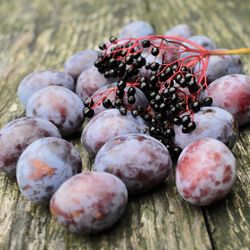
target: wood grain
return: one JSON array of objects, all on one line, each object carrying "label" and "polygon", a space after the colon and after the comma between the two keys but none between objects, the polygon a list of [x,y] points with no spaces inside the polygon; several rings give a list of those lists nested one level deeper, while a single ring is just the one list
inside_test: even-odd
[{"label": "wood grain", "polygon": [[[201,0],[188,1],[182,0],[159,0],[155,1],[143,0],[126,0],[122,1],[110,0],[105,1],[77,0],[36,0],[32,1],[24,0],[1,0],[0,9],[0,128],[10,120],[24,115],[24,110],[16,97],[16,89],[21,79],[30,72],[49,68],[62,70],[64,61],[72,54],[83,49],[95,48],[98,42],[106,39],[112,34],[117,34],[123,25],[133,20],[146,20],[153,24],[159,34],[176,24],[185,22],[190,24],[197,34],[204,34],[210,37],[221,47],[235,48],[249,45],[249,15],[250,7],[247,1],[229,1],[225,2],[213,0],[205,2]],[[250,184],[249,149],[250,140],[248,128],[244,128],[234,152],[238,160],[238,180],[232,193],[223,201],[213,206],[206,208],[196,208],[185,203],[176,193],[173,176],[158,189],[144,195],[130,197],[129,204],[125,214],[119,223],[109,230],[98,235],[91,236],[75,235],[68,232],[56,224],[50,215],[48,208],[31,204],[22,197],[14,180],[10,180],[4,174],[0,174],[0,249],[124,249],[248,249],[250,242],[250,195],[249,188]],[[84,164],[84,169],[91,168],[91,160],[81,146],[79,140],[79,136],[75,135],[71,140],[81,153]],[[250,58],[244,57],[245,68],[246,72],[250,72]]]}]

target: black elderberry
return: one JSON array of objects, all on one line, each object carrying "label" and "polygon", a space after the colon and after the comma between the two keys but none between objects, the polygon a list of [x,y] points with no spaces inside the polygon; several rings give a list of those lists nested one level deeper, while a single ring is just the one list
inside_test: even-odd
[{"label": "black elderberry", "polygon": [[128,56],[125,58],[126,64],[128,64],[129,65],[133,63],[133,57],[132,56]]},{"label": "black elderberry", "polygon": [[109,71],[106,71],[104,74],[105,79],[106,78],[109,78],[110,76]]},{"label": "black elderberry", "polygon": [[189,81],[193,78],[193,74],[189,73],[188,72],[185,76],[185,79]]},{"label": "black elderberry", "polygon": [[123,81],[119,81],[117,84],[118,89],[125,89],[126,85],[127,84]]},{"label": "black elderberry", "polygon": [[184,115],[181,119],[181,123],[185,128],[191,120],[189,115]]},{"label": "black elderberry", "polygon": [[182,151],[183,150],[179,147],[174,147],[172,151],[173,158],[177,159],[181,153]]},{"label": "black elderberry", "polygon": [[114,69],[110,69],[112,70],[109,70],[109,76],[111,77],[115,77],[113,78],[117,77],[117,73]]},{"label": "black elderberry", "polygon": [[102,103],[105,108],[107,109],[111,107],[112,107],[112,101],[111,103],[110,99],[105,99]]},{"label": "black elderberry", "polygon": [[146,61],[144,57],[140,56],[139,56],[136,61],[139,68],[145,65],[146,63]]},{"label": "black elderberry", "polygon": [[129,104],[134,104],[136,101],[135,97],[133,96],[128,96],[127,100]]},{"label": "black elderberry", "polygon": [[105,43],[100,43],[98,46],[100,50],[105,50],[106,48],[106,47]]},{"label": "black elderberry", "polygon": [[150,100],[151,107],[152,105],[153,107],[156,103],[155,99],[154,99]]},{"label": "black elderberry", "polygon": [[151,116],[148,114],[144,114],[143,119],[147,122],[149,122],[151,120]]},{"label": "black elderberry", "polygon": [[116,91],[116,95],[118,98],[122,98],[124,95],[124,89],[117,89]]},{"label": "black elderberry", "polygon": [[182,75],[180,73],[178,74],[177,75],[175,78],[176,83],[179,83],[182,78]]},{"label": "black elderberry", "polygon": [[167,67],[165,71],[166,76],[168,77],[172,76],[173,72],[172,68],[171,67]]},{"label": "black elderberry", "polygon": [[94,110],[88,107],[85,107],[83,111],[84,116],[88,118],[92,118],[94,115]]},{"label": "black elderberry", "polygon": [[178,84],[182,87],[183,87],[183,88],[187,86],[187,82],[185,78],[183,77],[179,80]]},{"label": "black elderberry", "polygon": [[146,63],[145,65],[145,69],[148,70],[150,69],[150,63]]},{"label": "black elderberry", "polygon": [[191,107],[194,112],[196,112],[200,111],[200,103],[197,101],[196,101],[192,103]]},{"label": "black elderberry", "polygon": [[153,108],[155,111],[159,111],[159,106],[156,102],[153,106]]},{"label": "black elderberry", "polygon": [[154,118],[152,118],[150,123],[151,123],[152,126],[156,126],[157,124],[157,120]]},{"label": "black elderberry", "polygon": [[172,104],[176,104],[177,103],[179,99],[177,95],[178,94],[172,94],[171,98],[171,102]]},{"label": "black elderberry", "polygon": [[136,110],[140,113],[144,112],[143,111],[143,107],[139,105],[136,107]]},{"label": "black elderberry", "polygon": [[162,102],[162,98],[161,95],[157,94],[155,97],[156,104],[157,102],[158,104]]},{"label": "black elderberry", "polygon": [[152,75],[149,80],[150,83],[152,84],[156,84],[158,80],[158,77],[154,75]]},{"label": "black elderberry", "polygon": [[139,114],[138,110],[132,110],[131,113],[134,117],[137,117]]},{"label": "black elderberry", "polygon": [[148,90],[149,86],[146,82],[142,82],[141,84],[140,82],[140,88],[143,92],[144,91]]},{"label": "black elderberry", "polygon": [[103,74],[105,72],[105,68],[104,67],[100,67],[99,66],[98,71]]},{"label": "black elderberry", "polygon": [[157,47],[153,47],[151,50],[151,53],[153,56],[157,56],[159,53],[159,49]]},{"label": "black elderberry", "polygon": [[112,57],[109,61],[109,63],[108,63],[110,68],[114,68],[117,64],[117,61],[113,58]]},{"label": "black elderberry", "polygon": [[163,90],[163,95],[165,98],[169,98],[171,95],[168,90],[167,88]]},{"label": "black elderberry", "polygon": [[195,122],[191,121],[187,124],[186,128],[190,131],[191,131],[195,130],[196,126]]},{"label": "black elderberry", "polygon": [[168,77],[165,73],[161,73],[159,77],[161,81],[165,81],[169,78]]},{"label": "black elderberry", "polygon": [[184,133],[188,133],[192,131],[196,128],[196,124],[192,121],[191,121],[185,126],[183,126],[182,131]]},{"label": "black elderberry", "polygon": [[134,96],[136,92],[136,89],[133,87],[129,87],[127,91],[127,95],[130,96]]},{"label": "black elderberry", "polygon": [[173,71],[177,71],[178,67],[177,65],[173,65],[172,68]]},{"label": "black elderberry", "polygon": [[118,99],[115,100],[115,106],[117,107],[121,107],[123,105],[123,101],[122,100],[118,98]]},{"label": "black elderberry", "polygon": [[139,81],[140,83],[145,82],[147,82],[147,78],[145,77],[141,77]]},{"label": "black elderberry", "polygon": [[85,107],[91,107],[94,103],[92,98],[87,98],[84,103]]},{"label": "black elderberry", "polygon": [[175,125],[180,125],[181,123],[181,118],[177,116],[178,117],[174,117],[173,121]]},{"label": "black elderberry", "polygon": [[144,40],[141,42],[143,47],[146,48],[150,47],[151,44],[149,40]]},{"label": "black elderberry", "polygon": [[149,98],[150,100],[155,99],[155,98],[157,95],[158,94],[154,91],[150,93]]},{"label": "black elderberry", "polygon": [[99,59],[97,59],[94,63],[95,67],[100,68],[102,65],[102,61]]},{"label": "black elderberry", "polygon": [[121,54],[119,55],[123,57],[127,55],[127,51],[126,50],[122,50],[120,53]]},{"label": "black elderberry", "polygon": [[161,103],[159,107],[160,111],[163,112],[166,110],[166,104],[165,103]]},{"label": "black elderberry", "polygon": [[114,36],[110,36],[109,41],[112,43],[116,41],[117,39],[118,38]]},{"label": "black elderberry", "polygon": [[150,68],[152,71],[156,71],[159,67],[159,64],[155,62],[154,62],[150,64]]},{"label": "black elderberry", "polygon": [[[156,118],[158,121],[162,121],[163,119],[163,115],[160,113],[159,112],[156,116]],[[159,110],[159,105],[158,108]]]},{"label": "black elderberry", "polygon": [[166,129],[167,130],[163,133],[167,136],[170,137],[174,137],[175,136],[175,132],[173,128],[170,128]]},{"label": "black elderberry", "polygon": [[176,93],[177,92],[177,88],[173,87],[170,87],[168,90],[169,93],[172,94]]},{"label": "black elderberry", "polygon": [[125,107],[121,106],[119,109],[121,115],[126,115],[127,113],[127,109]]},{"label": "black elderberry", "polygon": [[205,106],[211,106],[213,102],[213,99],[210,97],[206,97],[205,99],[204,97],[203,104]]}]

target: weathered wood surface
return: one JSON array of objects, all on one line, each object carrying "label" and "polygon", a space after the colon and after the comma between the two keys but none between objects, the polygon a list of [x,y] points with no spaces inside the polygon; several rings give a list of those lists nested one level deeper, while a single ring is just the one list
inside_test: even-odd
[{"label": "weathered wood surface", "polygon": [[[47,68],[62,69],[65,59],[75,52],[83,49],[94,48],[98,42],[112,34],[117,34],[122,25],[132,20],[142,19],[152,23],[159,34],[172,26],[182,22],[188,23],[193,27],[197,34],[204,34],[210,37],[221,47],[233,48],[246,46],[250,46],[250,36],[249,19],[250,5],[248,1],[220,1],[212,0],[208,1],[198,0],[189,1],[181,0],[125,0],[121,1],[113,0],[108,1],[98,0],[47,0],[0,0],[0,128],[10,120],[24,115],[24,111],[16,97],[16,89],[21,79],[30,72]],[[73,235],[57,225],[51,217],[46,207],[33,205],[22,197],[14,180],[8,179],[4,174],[0,174],[0,249],[137,249],[250,249],[250,148],[250,130],[247,126],[241,133],[234,152],[238,160],[238,179],[233,191],[226,199],[215,205],[201,209],[189,205],[180,199],[176,192],[173,178],[167,181],[162,187],[155,191],[141,196],[131,197],[126,213],[120,222],[109,230],[99,235],[89,236]],[[83,155],[84,169],[91,168],[91,161],[80,145],[77,136],[71,139]],[[245,68],[246,72],[250,73],[250,57],[244,57]]]}]

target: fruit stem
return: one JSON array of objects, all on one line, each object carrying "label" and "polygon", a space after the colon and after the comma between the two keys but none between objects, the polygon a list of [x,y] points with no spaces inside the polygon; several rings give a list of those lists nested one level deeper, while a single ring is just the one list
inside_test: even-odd
[{"label": "fruit stem", "polygon": [[240,48],[240,49],[224,50],[215,50],[207,51],[207,55],[235,55],[246,54],[250,54],[250,48]]}]

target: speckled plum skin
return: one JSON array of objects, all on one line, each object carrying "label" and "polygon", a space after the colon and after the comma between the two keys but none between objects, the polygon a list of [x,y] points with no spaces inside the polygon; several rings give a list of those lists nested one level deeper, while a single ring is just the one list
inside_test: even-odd
[{"label": "speckled plum skin", "polygon": [[233,75],[228,75],[220,78],[212,82],[209,86],[207,90],[207,94],[213,98],[213,105],[224,109],[231,113],[237,121],[240,126],[246,124],[250,122],[250,76],[241,74],[231,74]]},{"label": "speckled plum skin", "polygon": [[175,141],[176,145],[182,148],[186,147],[189,144],[196,140],[208,137],[216,139],[221,141],[230,148],[233,148],[237,140],[238,136],[238,124],[230,113],[223,109],[216,107],[203,107],[200,111],[194,114],[194,120],[196,124],[196,129],[190,133],[182,133],[182,126],[175,126],[175,130],[176,134],[175,137]]},{"label": "speckled plum skin", "polygon": [[98,57],[98,53],[96,51],[92,50],[85,50],[76,53],[69,58],[65,63],[64,67],[64,71],[70,75],[75,79],[77,79],[82,72],[88,69],[93,66]]},{"label": "speckled plum skin", "polygon": [[99,150],[95,159],[94,166],[94,171],[103,172],[108,172],[117,176],[124,182],[127,188],[130,193],[140,193],[151,189],[157,186],[165,180],[170,173],[172,165],[172,163],[169,152],[164,145],[157,140],[150,136],[141,134],[129,134],[127,135],[123,135],[110,140]]},{"label": "speckled plum skin", "polygon": [[99,72],[95,66],[93,66],[88,69],[82,72],[77,81],[76,90],[76,94],[84,100],[88,97],[92,96],[97,90],[106,85],[109,83],[108,79],[105,78],[104,75]]},{"label": "speckled plum skin", "polygon": [[41,71],[32,73],[26,76],[21,82],[18,88],[17,93],[18,96],[21,103],[26,107],[28,100],[33,94],[42,89],[49,86],[61,86],[69,89],[73,91],[75,90],[75,86],[73,78],[68,74],[67,73],[50,70],[44,70],[46,71]]},{"label": "speckled plum skin", "polygon": [[50,203],[50,210],[52,214],[60,224],[66,227],[72,232],[88,234],[100,232],[110,227],[117,222],[124,212],[127,204],[128,194],[125,186],[122,181],[115,176],[107,173],[85,172],[86,173],[79,174],[72,177],[64,183],[62,185],[53,196]]},{"label": "speckled plum skin", "polygon": [[79,129],[82,124],[84,118],[82,111],[84,107],[82,100],[76,94],[69,90],[65,88],[57,86],[52,86],[43,89],[39,91],[32,95],[27,104],[26,113],[27,117],[39,117],[50,121],[56,125],[64,137],[73,134]]},{"label": "speckled plum skin", "polygon": [[22,154],[18,161],[16,174],[18,185],[24,197],[33,202],[38,203],[44,203],[48,202],[53,194],[63,182],[72,176],[80,172],[82,164],[81,157],[72,144],[63,139],[48,137],[46,138],[38,139],[27,147]]},{"label": "speckled plum skin", "polygon": [[186,24],[180,24],[178,25],[177,25],[166,31],[164,35],[171,36],[175,36],[179,37],[188,38],[192,36],[193,34],[193,32],[190,26]]},{"label": "speckled plum skin", "polygon": [[154,29],[148,22],[142,21],[136,21],[129,23],[123,27],[120,33],[119,38],[136,38],[144,36],[154,35],[155,33]]},{"label": "speckled plum skin", "polygon": [[236,179],[236,159],[228,148],[221,142],[217,140],[209,138],[198,140],[192,143],[183,150],[178,160],[176,171],[176,184],[179,194],[188,202],[192,204],[201,206],[208,205],[225,197],[230,191]]},{"label": "speckled plum skin", "polygon": [[[136,88],[135,87],[136,91],[135,95],[136,101],[134,104],[128,104],[126,95],[124,95],[123,100],[125,107],[130,107],[131,109],[135,109],[138,105],[142,106],[144,109],[148,107],[149,104],[147,99],[143,92],[140,89]],[[105,86],[96,91],[92,96],[93,101],[95,102],[100,99],[100,98],[99,94],[111,88],[116,86],[116,84],[109,84]],[[95,115],[98,114],[103,111],[107,109],[101,104],[102,105],[99,105],[94,108]],[[112,92],[107,98],[113,101],[115,99],[115,95],[114,93],[115,91]],[[128,88],[127,86],[125,89],[125,93],[128,89]],[[106,91],[105,93],[107,93]]]},{"label": "speckled plum skin", "polygon": [[125,116],[121,115],[118,109],[110,109],[100,113],[90,120],[88,124],[84,127],[81,138],[81,142],[89,153],[92,155],[96,154],[101,147],[108,141],[113,138],[119,135],[127,134],[132,133],[143,133],[147,127],[141,117],[133,117],[130,113]]},{"label": "speckled plum skin", "polygon": [[27,146],[36,140],[40,138],[47,137],[56,137],[60,138],[61,134],[55,125],[48,121],[38,118],[28,118],[20,118],[13,121],[4,126],[0,131],[0,170],[5,172],[11,176],[15,176],[16,172],[16,165],[19,158],[22,153]]},{"label": "speckled plum skin", "polygon": [[[244,74],[244,71],[242,62],[239,55],[224,55],[222,56],[210,56],[208,65],[206,73],[208,83],[210,83],[223,76],[233,74]],[[199,68],[197,64],[196,69]]]}]

